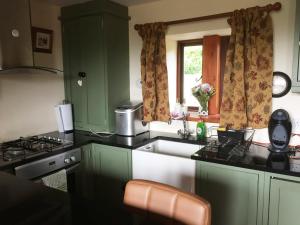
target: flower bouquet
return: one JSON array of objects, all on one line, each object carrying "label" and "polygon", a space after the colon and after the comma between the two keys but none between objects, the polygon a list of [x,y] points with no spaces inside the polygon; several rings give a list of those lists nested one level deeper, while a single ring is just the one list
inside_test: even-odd
[{"label": "flower bouquet", "polygon": [[192,88],[192,92],[193,96],[197,99],[201,106],[201,108],[200,115],[207,116],[208,114],[208,102],[211,97],[215,94],[215,90],[211,85],[207,83],[202,83],[204,84],[199,84]]}]

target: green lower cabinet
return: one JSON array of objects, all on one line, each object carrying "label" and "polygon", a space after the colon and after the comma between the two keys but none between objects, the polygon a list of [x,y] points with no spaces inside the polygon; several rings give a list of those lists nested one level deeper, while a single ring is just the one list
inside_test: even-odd
[{"label": "green lower cabinet", "polygon": [[97,144],[90,144],[82,148],[82,159],[80,167],[80,171],[76,180],[77,184],[77,192],[85,199],[105,208],[109,210],[114,210],[120,208],[122,204],[125,185],[127,181],[132,178],[131,159],[131,150],[127,149]]},{"label": "green lower cabinet", "polygon": [[257,171],[228,166],[220,165],[212,163],[202,162],[197,162],[196,167],[196,193],[210,202],[212,209],[212,225],[261,225],[262,221],[264,180],[264,173]]},{"label": "green lower cabinet", "polygon": [[277,175],[273,176],[269,176],[269,180],[266,181],[269,183],[269,193],[270,193],[269,197],[268,218],[268,225],[299,225],[300,223],[299,213],[300,207],[300,179],[284,176],[280,176]]},{"label": "green lower cabinet", "polygon": [[99,172],[96,187],[96,191],[100,194],[102,201],[106,203],[110,208],[118,207],[122,205],[125,188],[126,183],[132,178],[131,163],[131,150],[114,147],[103,145],[93,144],[93,151],[100,153],[99,161],[97,161],[96,170]]}]

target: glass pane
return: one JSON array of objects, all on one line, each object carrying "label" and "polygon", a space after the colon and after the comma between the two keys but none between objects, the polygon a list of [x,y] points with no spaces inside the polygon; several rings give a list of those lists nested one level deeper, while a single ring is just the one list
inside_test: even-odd
[{"label": "glass pane", "polygon": [[196,46],[188,46],[184,47],[184,65],[183,86],[183,96],[185,103],[185,105],[190,106],[199,106],[199,104],[195,97],[192,95],[192,91],[191,90],[195,85],[200,83],[201,81],[200,79],[202,75],[202,45],[198,45]]}]

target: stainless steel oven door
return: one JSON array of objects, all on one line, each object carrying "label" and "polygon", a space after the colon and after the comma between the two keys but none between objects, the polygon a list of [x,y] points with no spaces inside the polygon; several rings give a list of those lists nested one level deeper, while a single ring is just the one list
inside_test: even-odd
[{"label": "stainless steel oven door", "polygon": [[50,187],[66,191],[71,191],[74,189],[75,181],[75,172],[80,165],[81,157],[81,150],[82,149],[78,148],[38,160],[19,166],[14,169],[15,175],[21,177],[34,181],[38,183],[42,183]]}]

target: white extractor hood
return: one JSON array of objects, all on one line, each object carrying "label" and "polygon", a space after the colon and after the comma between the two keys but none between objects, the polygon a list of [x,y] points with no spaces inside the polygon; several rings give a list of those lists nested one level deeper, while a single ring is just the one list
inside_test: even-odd
[{"label": "white extractor hood", "polygon": [[30,0],[1,0],[0,3],[0,72],[4,72],[8,70],[20,69],[33,69],[44,70],[50,72],[56,73],[61,71],[57,69],[44,67],[40,67],[35,65],[32,47],[31,26]]}]

